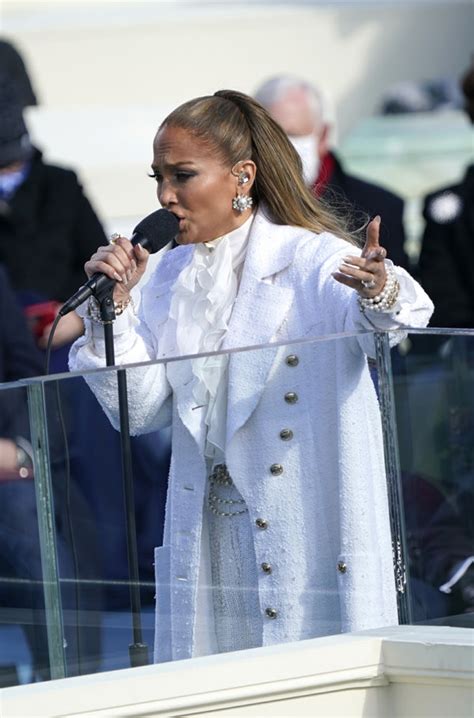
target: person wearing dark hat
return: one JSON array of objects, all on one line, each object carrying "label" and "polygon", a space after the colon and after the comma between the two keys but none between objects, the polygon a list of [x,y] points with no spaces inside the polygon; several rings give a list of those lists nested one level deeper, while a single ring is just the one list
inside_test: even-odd
[{"label": "person wearing dark hat", "polygon": [[[474,328],[474,275],[472,269],[474,265],[474,163],[467,167],[461,183],[450,185],[428,195],[425,199],[423,213],[426,222],[423,236],[419,261],[419,277],[420,281],[433,300],[435,308],[430,324],[437,327],[451,327]],[[465,99],[465,111],[474,125],[474,62],[462,78],[461,85]]]},{"label": "person wearing dark hat", "polygon": [[9,77],[16,87],[19,96],[19,100],[22,107],[35,106],[39,104],[23,59],[21,55],[13,44],[5,39],[0,39],[0,67],[5,74]]},{"label": "person wearing dark hat", "polygon": [[[52,309],[51,302],[57,302],[56,310],[83,282],[83,264],[97,244],[108,244],[103,229],[74,172],[70,170],[45,163],[41,152],[32,145],[24,119],[20,93],[8,77],[0,75],[0,260],[5,266],[14,289],[19,293],[24,304],[30,305],[30,314],[36,321],[40,346],[46,343],[54,313],[48,322],[40,313],[43,309],[50,313]],[[57,346],[72,340],[82,332],[83,326],[78,316],[71,312],[71,317],[61,321],[55,336]],[[35,315],[34,310],[37,304],[40,315]]]}]

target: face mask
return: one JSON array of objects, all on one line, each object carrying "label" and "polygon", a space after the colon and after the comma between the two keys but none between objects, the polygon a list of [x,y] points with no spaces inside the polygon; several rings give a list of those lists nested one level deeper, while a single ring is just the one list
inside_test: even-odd
[{"label": "face mask", "polygon": [[27,174],[27,167],[23,167],[19,170],[6,173],[0,173],[0,197],[8,199],[23,182]]},{"label": "face mask", "polygon": [[289,136],[289,139],[298,153],[301,159],[303,167],[303,174],[305,181],[308,186],[312,186],[318,177],[320,164],[317,139],[314,134],[302,136]]}]

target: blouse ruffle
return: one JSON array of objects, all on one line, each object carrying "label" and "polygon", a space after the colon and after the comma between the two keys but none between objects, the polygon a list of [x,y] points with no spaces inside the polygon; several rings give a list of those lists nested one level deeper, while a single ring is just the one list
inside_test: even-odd
[{"label": "blouse ruffle", "polygon": [[[241,271],[245,257],[252,218],[251,216],[241,227],[226,235],[209,242],[196,244],[192,260],[183,268],[171,290],[172,294],[169,315],[165,324],[160,342],[160,352],[165,356],[198,354],[218,351],[227,332],[234,303],[236,298]],[[193,393],[197,406],[207,406],[205,421],[208,428],[205,455],[211,459],[218,455],[223,455],[225,443],[227,397],[227,383],[225,379],[229,357],[224,354],[208,356],[191,360],[194,378]]]}]

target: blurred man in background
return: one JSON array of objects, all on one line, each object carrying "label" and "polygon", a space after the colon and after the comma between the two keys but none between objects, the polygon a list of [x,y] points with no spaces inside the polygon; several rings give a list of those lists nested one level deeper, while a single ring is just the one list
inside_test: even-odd
[{"label": "blurred man in background", "polygon": [[325,119],[322,99],[319,90],[298,77],[280,75],[271,78],[258,88],[255,97],[272,115],[285,131],[300,155],[306,180],[315,195],[321,197],[336,211],[340,208],[352,215],[348,230],[357,231],[366,225],[369,218],[379,214],[382,219],[380,240],[393,263],[408,269],[408,259],[404,250],[405,236],[403,225],[403,200],[387,190],[346,173],[336,153],[330,147],[331,126]]},{"label": "blurred man in background", "polygon": [[[419,261],[419,279],[435,304],[435,310],[430,325],[438,327],[474,328],[474,163],[467,168],[464,178],[460,183],[442,188],[426,197],[424,204],[424,217],[426,222]],[[465,111],[474,125],[474,62],[460,81],[465,100]]]}]

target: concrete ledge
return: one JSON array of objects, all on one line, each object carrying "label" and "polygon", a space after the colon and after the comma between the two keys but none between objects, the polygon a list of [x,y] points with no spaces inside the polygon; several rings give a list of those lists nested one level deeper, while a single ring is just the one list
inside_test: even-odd
[{"label": "concrete ledge", "polygon": [[32,716],[111,716],[115,718],[138,716],[206,715],[210,712],[231,715],[273,716],[282,715],[368,716],[450,716],[458,718],[472,716],[473,634],[468,628],[423,627],[397,627],[354,634],[348,634],[221,655],[5,689],[0,692],[1,716],[5,718]]}]

